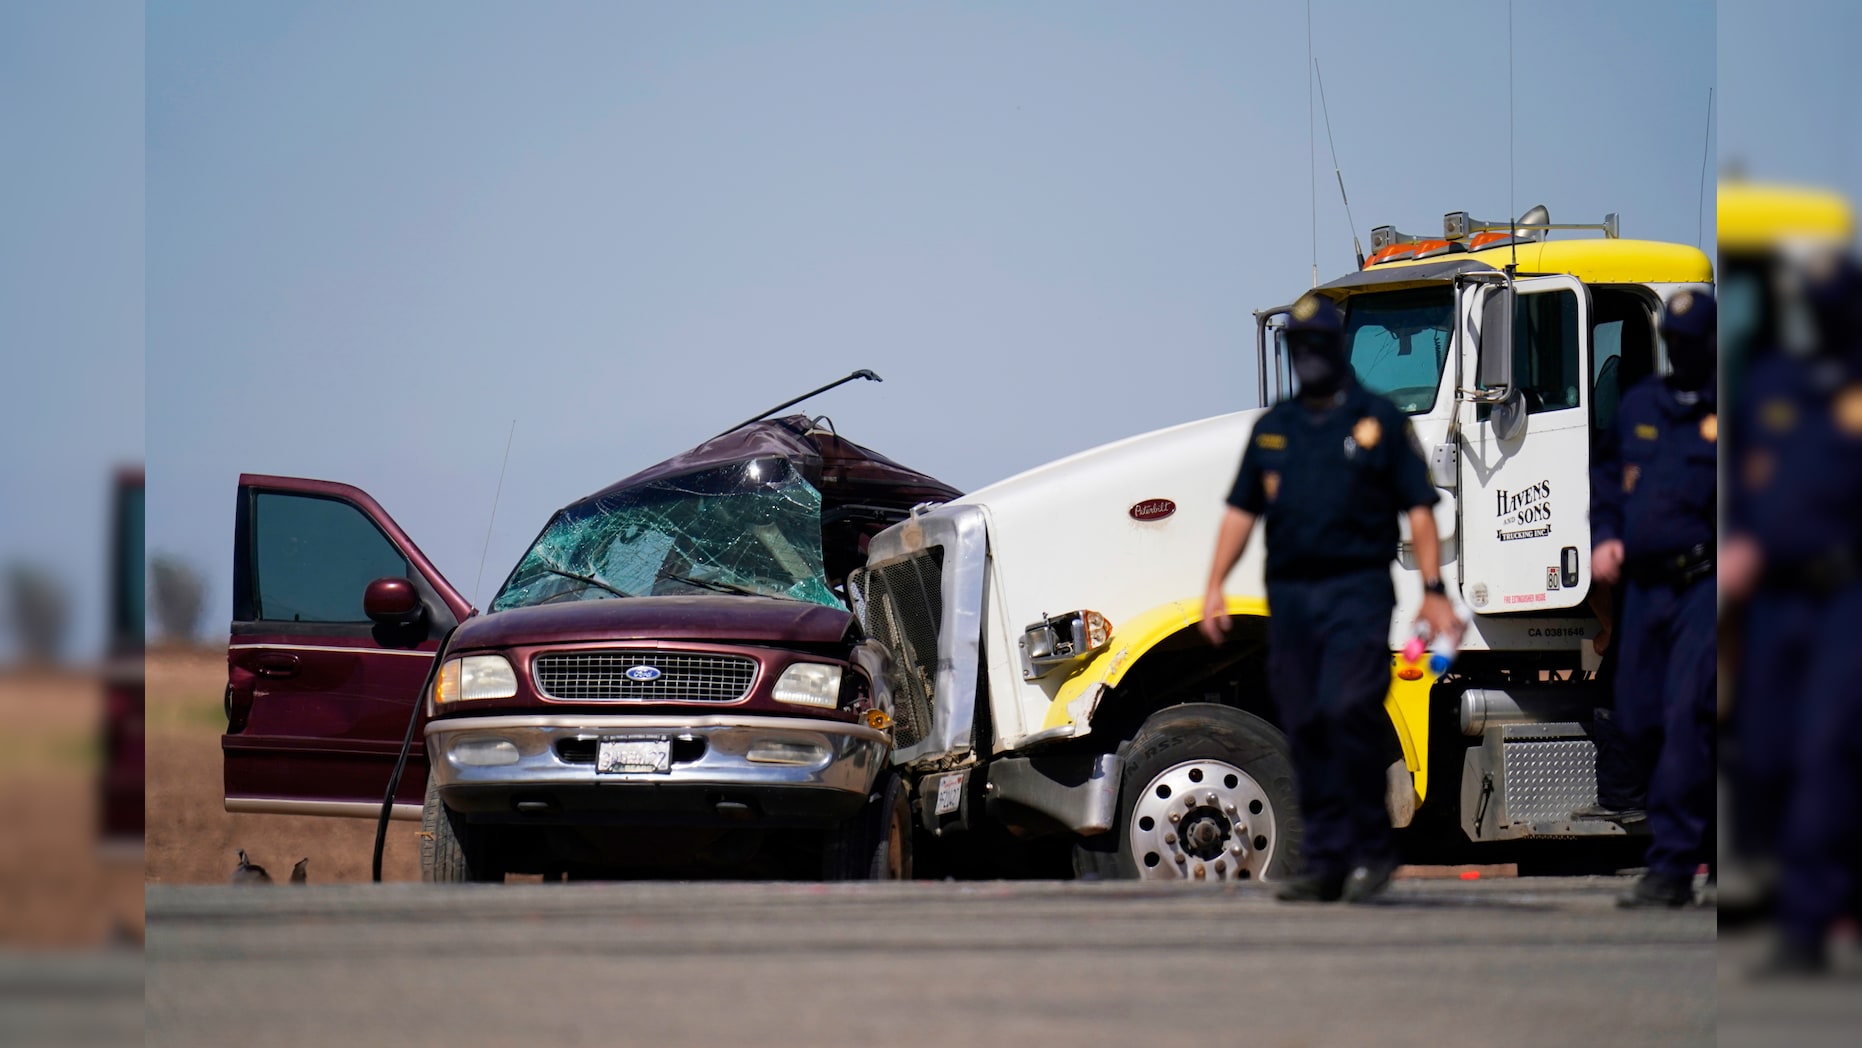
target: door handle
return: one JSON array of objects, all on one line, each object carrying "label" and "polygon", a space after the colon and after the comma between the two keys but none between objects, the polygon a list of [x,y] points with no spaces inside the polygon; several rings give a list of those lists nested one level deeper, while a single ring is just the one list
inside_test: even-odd
[{"label": "door handle", "polygon": [[263,676],[276,678],[295,676],[300,670],[299,659],[296,655],[286,654],[266,654],[258,657],[255,666],[256,672]]}]

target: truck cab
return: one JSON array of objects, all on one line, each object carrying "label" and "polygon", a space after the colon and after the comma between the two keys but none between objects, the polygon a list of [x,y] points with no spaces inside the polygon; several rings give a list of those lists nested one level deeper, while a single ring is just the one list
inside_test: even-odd
[{"label": "truck cab", "polygon": [[[1265,681],[1265,590],[1261,544],[1252,543],[1229,582],[1230,641],[1214,649],[1198,635],[1202,587],[1223,507],[1248,436],[1267,403],[1295,392],[1280,333],[1289,306],[1257,313],[1260,408],[1147,433],[1062,459],[920,513],[877,537],[851,588],[866,627],[913,665],[895,700],[927,728],[893,755],[915,782],[920,821],[936,838],[1003,823],[1018,836],[1056,835],[1071,842],[1074,871],[1082,876],[1269,880],[1295,868],[1301,835],[1286,746]],[[1614,215],[1599,225],[1557,226],[1538,208],[1516,223],[1480,223],[1454,212],[1438,238],[1379,228],[1364,266],[1316,289],[1340,304],[1359,382],[1397,404],[1443,498],[1435,510],[1446,580],[1473,614],[1460,659],[1442,681],[1396,659],[1421,598],[1420,573],[1406,540],[1392,569],[1399,604],[1389,628],[1393,661],[1387,777],[1392,822],[1447,825],[1456,844],[1624,834],[1619,824],[1572,820],[1571,811],[1596,799],[1590,711],[1608,703],[1595,680],[1600,604],[1590,576],[1589,471],[1596,437],[1611,427],[1622,391],[1665,367],[1655,321],[1669,296],[1712,284],[1712,263],[1691,246],[1620,239]],[[1582,229],[1604,236],[1553,238],[1553,232]],[[938,603],[913,596],[935,587]]]},{"label": "truck cab", "polygon": [[894,744],[889,651],[866,636],[841,596],[846,573],[860,563],[866,541],[919,503],[957,498],[958,491],[838,436],[801,415],[743,426],[566,506],[553,515],[479,615],[370,496],[344,484],[257,475],[240,477],[225,751],[227,809],[374,816],[413,718],[420,723],[393,808],[397,817],[422,820],[422,877],[433,881],[498,880],[508,873],[701,874],[717,870],[850,878],[910,875],[909,833],[903,788],[886,768]]}]

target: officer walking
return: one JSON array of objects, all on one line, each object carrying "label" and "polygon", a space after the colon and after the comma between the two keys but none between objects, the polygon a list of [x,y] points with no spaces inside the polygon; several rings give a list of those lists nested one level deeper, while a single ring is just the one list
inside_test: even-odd
[{"label": "officer walking", "polygon": [[1623,615],[1615,636],[1621,647],[1614,686],[1618,725],[1635,754],[1635,766],[1650,770],[1647,801],[1651,837],[1647,873],[1617,901],[1627,907],[1684,905],[1692,900],[1694,870],[1711,857],[1714,771],[1713,736],[1716,671],[1716,620],[1715,565],[1717,418],[1715,387],[1717,305],[1710,292],[1681,291],[1666,306],[1660,324],[1671,366],[1670,375],[1645,379],[1622,397],[1614,454],[1596,464],[1591,510],[1593,578],[1625,587]]},{"label": "officer walking", "polygon": [[1328,298],[1311,292],[1292,307],[1286,333],[1299,396],[1274,405],[1252,430],[1221,526],[1207,587],[1201,630],[1218,645],[1231,627],[1222,586],[1247,544],[1257,519],[1265,520],[1269,684],[1290,742],[1305,833],[1304,873],[1279,887],[1278,898],[1291,901],[1367,901],[1386,887],[1396,866],[1394,839],[1384,801],[1389,727],[1381,710],[1392,677],[1389,633],[1396,600],[1390,570],[1399,541],[1398,514],[1407,514],[1426,592],[1418,620],[1458,636],[1461,629],[1439,575],[1439,543],[1430,507],[1438,500],[1403,415],[1387,399],[1361,388],[1353,374],[1339,309]]},{"label": "officer walking", "polygon": [[[1744,764],[1740,790],[1751,811],[1742,829],[1757,847],[1782,859],[1778,898],[1779,945],[1762,974],[1810,974],[1828,969],[1827,938],[1836,921],[1862,898],[1862,656],[1854,640],[1854,624],[1862,615],[1862,314],[1862,277],[1851,259],[1833,259],[1811,266],[1804,287],[1817,323],[1818,346],[1805,358],[1777,354],[1747,382],[1753,410],[1741,413],[1751,434],[1736,457],[1722,591],[1729,602],[1745,602],[1747,629],[1737,720]],[[1761,831],[1777,827],[1776,841]]]}]

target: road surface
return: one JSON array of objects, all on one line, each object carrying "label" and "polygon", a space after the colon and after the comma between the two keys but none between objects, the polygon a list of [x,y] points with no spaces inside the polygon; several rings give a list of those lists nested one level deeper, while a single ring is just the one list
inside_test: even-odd
[{"label": "road surface", "polygon": [[1623,913],[1612,906],[1618,878],[1402,881],[1376,906],[1278,904],[1261,887],[1025,882],[816,885],[676,883],[211,887],[151,886],[148,896],[147,1031],[148,1045],[646,1045],[1100,1046],[1105,1045],[1710,1044],[1715,1025],[1715,918],[1712,909]]}]

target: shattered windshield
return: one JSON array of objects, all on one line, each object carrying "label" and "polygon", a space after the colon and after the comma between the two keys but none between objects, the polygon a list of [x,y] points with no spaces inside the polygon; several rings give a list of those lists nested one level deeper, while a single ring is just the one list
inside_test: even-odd
[{"label": "shattered windshield", "polygon": [[647,483],[580,504],[557,515],[520,561],[490,607],[494,611],[562,601],[717,592],[768,596],[845,607],[824,578],[821,532],[821,495],[785,458],[765,457]]},{"label": "shattered windshield", "polygon": [[1356,294],[1347,299],[1345,333],[1351,361],[1360,383],[1371,391],[1382,394],[1407,414],[1427,413],[1434,405],[1453,334],[1453,287],[1445,283],[1438,287]]}]

